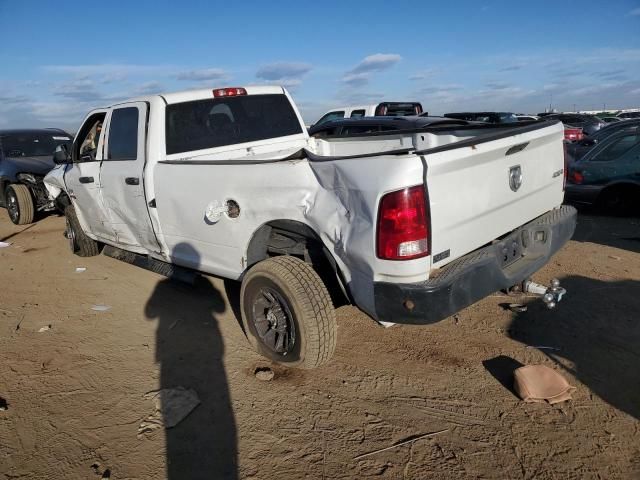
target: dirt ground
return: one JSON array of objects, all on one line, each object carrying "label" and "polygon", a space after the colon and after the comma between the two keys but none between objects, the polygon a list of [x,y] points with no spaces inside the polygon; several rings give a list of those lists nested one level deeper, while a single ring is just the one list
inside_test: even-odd
[{"label": "dirt ground", "polygon": [[[352,306],[338,309],[339,334],[336,355],[328,365],[313,371],[293,371],[274,366],[275,380],[266,383],[255,378],[255,368],[271,366],[248,346],[234,314],[238,291],[237,284],[204,277],[193,286],[171,282],[155,274],[104,256],[83,259],[70,254],[63,236],[64,218],[50,216],[29,227],[11,225],[4,211],[0,212],[0,239],[12,244],[0,250],[0,395],[9,405],[0,412],[0,479],[188,479],[203,478],[288,479],[357,478],[406,479],[640,479],[640,220],[581,214],[575,238],[535,278],[542,283],[559,276],[569,294],[556,311],[546,311],[539,300],[527,298],[528,312],[515,314],[500,306],[515,300],[497,294],[436,325],[380,327]],[[516,365],[541,363],[557,369],[577,388],[571,401],[556,405],[521,403],[511,390],[511,373]],[[176,427],[138,436],[138,425],[154,410],[146,392],[179,386],[195,389],[202,403]],[[361,458],[356,457],[422,434],[444,432]],[[108,311],[92,311],[96,304],[111,306]]]}]

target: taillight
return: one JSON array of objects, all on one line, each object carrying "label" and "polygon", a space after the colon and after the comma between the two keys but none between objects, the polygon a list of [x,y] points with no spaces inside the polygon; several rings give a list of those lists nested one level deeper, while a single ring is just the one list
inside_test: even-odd
[{"label": "taillight", "polygon": [[565,191],[567,179],[568,171],[569,158],[568,157],[567,147],[566,143],[563,142],[564,159],[563,166],[564,164],[563,173],[563,191]]},{"label": "taillight", "polygon": [[243,95],[247,95],[246,89],[242,88],[232,87],[234,88],[229,88],[213,89],[213,96],[217,98],[220,97],[238,96]]},{"label": "taillight", "polygon": [[426,256],[429,252],[428,212],[424,186],[420,185],[389,193],[383,196],[380,202],[377,227],[377,254],[378,258],[389,260],[407,260]]},{"label": "taillight", "polygon": [[569,178],[570,182],[576,184],[582,184],[584,180],[584,177],[582,173],[578,171],[574,170],[573,170]]}]

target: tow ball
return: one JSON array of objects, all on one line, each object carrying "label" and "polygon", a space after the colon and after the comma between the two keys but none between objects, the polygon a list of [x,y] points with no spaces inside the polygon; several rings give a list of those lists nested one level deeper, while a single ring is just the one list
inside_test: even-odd
[{"label": "tow ball", "polygon": [[530,280],[523,281],[523,290],[525,293],[529,293],[540,296],[548,309],[554,309],[566,293],[566,289],[562,288],[558,279],[552,279],[550,286],[541,285]]}]

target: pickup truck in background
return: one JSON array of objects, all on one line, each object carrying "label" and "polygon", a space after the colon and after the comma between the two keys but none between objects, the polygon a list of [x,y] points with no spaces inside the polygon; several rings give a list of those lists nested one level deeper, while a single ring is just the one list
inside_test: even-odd
[{"label": "pickup truck in background", "polygon": [[[575,208],[562,206],[564,183],[563,130],[561,122],[499,125],[426,125],[424,129],[322,139],[309,137],[298,110],[286,90],[275,86],[249,86],[173,93],[143,97],[90,111],[78,132],[69,153],[60,147],[54,158],[59,165],[46,178],[47,188],[65,210],[70,248],[76,255],[96,255],[102,243],[134,254],[144,260],[170,264],[242,282],[240,296],[242,322],[249,341],[262,355],[291,367],[312,368],[329,361],[335,348],[337,331],[334,304],[341,296],[381,323],[427,324],[441,320],[498,290],[516,286],[541,294],[550,307],[560,299],[562,290],[555,281],[549,288],[528,281],[572,236],[576,220]],[[102,124],[94,158],[82,157],[81,145]]]},{"label": "pickup truck in background", "polygon": [[377,104],[363,105],[339,107],[331,110],[322,115],[320,119],[311,127],[317,126],[328,121],[346,118],[356,118],[378,116],[390,116],[394,117],[403,116],[414,116],[423,114],[423,109],[421,103],[417,102],[384,102]]}]

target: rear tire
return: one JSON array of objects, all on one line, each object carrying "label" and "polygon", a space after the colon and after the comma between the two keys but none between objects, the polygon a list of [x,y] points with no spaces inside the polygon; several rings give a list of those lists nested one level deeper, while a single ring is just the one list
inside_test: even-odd
[{"label": "rear tire", "polygon": [[640,202],[640,188],[632,186],[626,186],[622,185],[620,186],[610,187],[602,192],[599,197],[597,203],[598,208],[604,213],[618,215],[626,215],[632,212]]},{"label": "rear tire", "polygon": [[337,327],[334,308],[329,294],[321,279],[312,267],[301,260],[290,256],[280,256],[265,260],[255,265],[247,274],[243,280],[240,293],[241,315],[244,329],[249,341],[256,350],[266,357],[283,365],[305,369],[315,368],[329,361],[335,350],[337,334]]},{"label": "rear tire", "polygon": [[12,184],[7,189],[5,199],[5,203],[10,219],[14,224],[19,225],[29,224],[33,222],[35,211],[35,207],[33,198],[29,189],[26,185],[20,184]]},{"label": "rear tire", "polygon": [[73,206],[70,205],[65,208],[66,226],[66,231],[65,233],[69,243],[70,250],[75,254],[81,257],[87,257],[94,256],[99,254],[99,244],[84,233],[79,222]]}]

